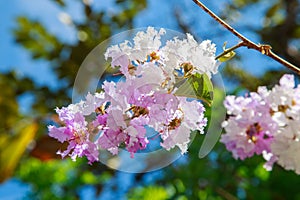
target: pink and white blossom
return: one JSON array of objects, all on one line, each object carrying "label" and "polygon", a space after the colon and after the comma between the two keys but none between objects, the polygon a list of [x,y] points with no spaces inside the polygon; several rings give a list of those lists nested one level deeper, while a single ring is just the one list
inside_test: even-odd
[{"label": "pink and white blossom", "polygon": [[300,89],[299,85],[296,87],[293,75],[286,74],[279,80],[279,84],[269,90],[264,86],[259,86],[257,93],[254,92],[245,97],[226,96],[224,104],[227,109],[228,119],[221,124],[225,128],[226,134],[223,134],[220,141],[225,144],[226,148],[232,152],[234,158],[242,160],[255,154],[262,155],[266,162],[264,166],[267,170],[272,170],[273,165],[276,163],[287,170],[292,170],[300,175],[300,98]]},{"label": "pink and white blossom", "polygon": [[197,43],[191,35],[187,34],[187,39],[180,40],[176,38],[163,44],[161,38],[166,34],[164,29],[156,30],[151,26],[144,32],[138,32],[132,42],[128,41],[109,47],[104,55],[106,59],[110,59],[112,68],[119,67],[119,71],[123,76],[119,82],[105,81],[102,85],[103,92],[92,94],[88,93],[85,100],[56,110],[63,125],[58,127],[52,125],[48,127],[50,136],[55,138],[59,141],[68,143],[67,150],[57,152],[64,157],[68,155],[74,160],[78,157],[86,156],[90,163],[98,160],[99,150],[105,149],[114,155],[119,153],[120,148],[126,149],[132,157],[137,153],[146,149],[149,142],[147,135],[147,127],[153,129],[161,139],[161,146],[167,150],[178,147],[182,153],[186,153],[191,139],[190,132],[198,130],[202,134],[208,121],[204,116],[205,109],[200,101],[174,95],[175,90],[176,70],[183,70],[182,65],[188,63],[193,66],[190,73],[212,74],[217,72],[217,64],[214,58],[215,54],[215,45],[208,41]]}]

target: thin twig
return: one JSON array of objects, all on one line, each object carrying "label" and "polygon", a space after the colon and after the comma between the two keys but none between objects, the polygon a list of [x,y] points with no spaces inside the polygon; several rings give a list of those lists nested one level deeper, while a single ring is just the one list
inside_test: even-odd
[{"label": "thin twig", "polygon": [[237,31],[227,23],[215,14],[209,9],[201,2],[198,0],[193,0],[197,5],[207,13],[215,20],[232,33],[237,37],[243,41],[243,45],[240,46],[245,46],[250,49],[254,49],[269,57],[285,66],[286,67],[292,70],[298,74],[300,75],[300,70],[299,68],[280,57],[278,55],[271,51],[271,46],[269,45],[265,45],[257,44],[253,42],[247,38]]},{"label": "thin twig", "polygon": [[215,60],[217,60],[223,56],[229,53],[230,52],[231,52],[238,48],[242,46],[244,46],[244,42],[242,41],[237,44],[228,49],[224,50],[222,53],[215,57]]}]

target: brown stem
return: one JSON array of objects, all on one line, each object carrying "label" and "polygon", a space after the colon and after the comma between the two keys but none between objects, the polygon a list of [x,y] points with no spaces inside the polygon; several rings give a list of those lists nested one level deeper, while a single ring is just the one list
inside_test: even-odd
[{"label": "brown stem", "polygon": [[245,46],[250,49],[254,49],[269,57],[285,66],[286,67],[292,70],[298,74],[300,75],[300,70],[299,68],[280,57],[278,55],[271,51],[271,46],[269,45],[263,45],[257,44],[253,42],[247,38],[237,31],[227,23],[219,17],[209,9],[201,2],[198,0],[193,0],[197,5],[207,13],[215,20],[237,37],[242,40],[243,44],[242,46]]}]

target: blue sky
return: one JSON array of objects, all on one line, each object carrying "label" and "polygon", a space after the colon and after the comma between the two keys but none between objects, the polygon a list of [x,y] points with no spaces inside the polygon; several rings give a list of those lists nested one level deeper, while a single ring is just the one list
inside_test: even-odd
[{"label": "blue sky", "polygon": [[[31,58],[29,53],[15,43],[11,30],[15,27],[15,20],[16,16],[23,15],[29,16],[30,18],[38,20],[45,24],[48,30],[70,44],[76,40],[76,33],[73,28],[64,24],[59,20],[59,16],[62,10],[49,0],[11,0],[9,1],[0,1],[1,15],[0,38],[0,73],[12,70],[16,70],[20,76],[27,76],[32,78],[39,85],[46,85],[50,87],[55,87],[57,79],[51,71],[50,65],[42,60],[34,61]],[[183,16],[184,20],[192,24],[193,31],[203,39],[210,39],[217,44],[218,52],[221,52],[222,46],[225,41],[228,41],[228,46],[233,45],[239,41],[216,23],[212,21],[210,17],[200,9],[190,0],[176,0],[172,1],[164,0],[151,0],[148,4],[148,8],[140,13],[135,20],[134,24],[136,28],[152,26],[178,30],[177,24],[174,21],[173,10],[169,7],[176,7]],[[274,61],[256,52],[243,48],[238,50],[239,54],[244,55],[245,60],[242,67],[257,75],[262,74],[265,69],[282,67]],[[30,188],[14,179],[0,185],[0,199],[19,199],[21,195]],[[240,19],[245,25],[256,27],[261,25],[263,12],[266,7],[262,4],[254,9],[244,10],[241,13]],[[82,15],[79,2],[68,0],[70,6],[64,11],[71,15],[74,20],[81,20]],[[115,12],[117,8],[113,6],[112,0],[104,1],[95,1],[94,7],[98,9],[105,9],[109,12]],[[205,0],[204,3],[214,10],[219,10],[226,1],[213,1]],[[241,32],[256,42],[260,42],[255,34],[246,30]],[[17,189],[18,193],[13,192]]]}]

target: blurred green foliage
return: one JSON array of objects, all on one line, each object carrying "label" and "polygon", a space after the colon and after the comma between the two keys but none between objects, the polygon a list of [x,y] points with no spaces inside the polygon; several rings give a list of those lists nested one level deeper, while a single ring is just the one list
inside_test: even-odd
[{"label": "blurred green foliage", "polygon": [[131,200],[141,199],[146,200],[153,200],[151,199],[161,200],[168,199],[169,197],[169,196],[166,189],[164,187],[154,186],[144,186],[146,187],[141,187],[135,188],[132,192],[128,194],[128,199]]},{"label": "blurred green foliage", "polygon": [[[101,194],[108,181],[116,179],[118,174],[100,163],[89,166],[84,158],[72,163],[70,159],[62,160],[58,159],[54,152],[63,146],[46,136],[46,127],[49,122],[57,120],[53,113],[53,109],[70,103],[70,91],[80,65],[88,53],[100,42],[117,32],[133,28],[133,20],[139,12],[146,8],[147,4],[146,0],[116,0],[115,5],[119,11],[115,13],[96,10],[87,3],[81,3],[84,17],[80,22],[72,21],[72,25],[78,33],[78,40],[72,44],[64,42],[55,35],[50,33],[40,21],[31,19],[26,16],[20,16],[16,21],[17,25],[13,31],[17,43],[26,49],[34,59],[42,60],[51,64],[53,71],[58,78],[60,87],[54,90],[44,86],[37,86],[33,80],[26,78],[21,78],[13,71],[0,75],[0,85],[1,89],[0,100],[0,151],[0,173],[5,173],[6,159],[13,152],[22,156],[14,156],[13,167],[0,179],[3,181],[13,175],[31,186],[31,191],[27,199],[79,199],[81,189],[85,186],[93,186],[97,195]],[[183,160],[163,169],[162,176],[156,179],[150,185],[142,179],[148,174],[134,174],[134,186],[128,193],[128,199],[174,199],[178,200],[193,199],[300,199],[300,192],[298,186],[300,182],[300,178],[293,172],[286,171],[276,165],[272,172],[265,171],[262,167],[263,160],[258,156],[244,161],[234,160],[223,144],[218,143],[210,154],[202,159],[198,159],[198,152],[203,141],[203,136],[197,135],[189,150],[188,154],[184,156]],[[265,43],[271,44],[275,52],[300,67],[300,20],[299,16],[300,4],[298,0],[279,0],[275,1],[259,0],[234,0],[228,2],[221,12],[226,14],[225,19],[248,8],[252,9],[261,4],[267,5],[263,19],[263,27],[252,29]],[[224,78],[236,86],[228,93],[236,94],[246,90],[253,91],[260,85],[271,86],[278,82],[278,78],[287,71],[268,71],[260,77],[255,76],[235,65],[239,58],[238,54],[225,65],[223,72]],[[28,126],[38,125],[34,131],[34,140],[30,142],[26,140],[20,148],[16,148],[15,138],[30,138],[30,132],[15,128],[16,122],[22,123],[31,122]],[[34,102],[28,113],[22,113],[18,100],[25,94],[29,94],[34,97]],[[65,0],[52,0],[62,10],[67,7]],[[111,187],[113,199],[117,194],[118,186],[121,182],[115,182]],[[187,28],[179,15],[174,18],[181,28]],[[24,149],[29,143],[31,148]],[[13,171],[18,164],[17,171]]]},{"label": "blurred green foliage", "polygon": [[102,189],[102,185],[111,178],[111,174],[106,172],[98,174],[93,172],[90,167],[86,165],[87,159],[79,159],[75,162],[69,159],[61,161],[62,160],[52,160],[45,162],[35,158],[28,158],[22,163],[16,175],[24,181],[30,183],[31,191],[26,198],[31,199],[43,199],[47,200],[60,199],[78,199],[80,196],[80,190],[84,187],[82,186],[93,185],[100,192]]}]

